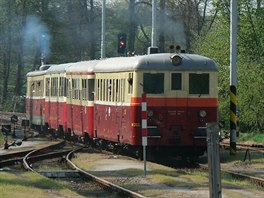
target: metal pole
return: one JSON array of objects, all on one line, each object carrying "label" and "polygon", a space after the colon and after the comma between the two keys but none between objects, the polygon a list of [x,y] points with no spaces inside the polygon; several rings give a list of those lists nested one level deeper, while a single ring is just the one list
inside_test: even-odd
[{"label": "metal pole", "polygon": [[141,109],[142,113],[142,125],[141,123],[142,129],[142,140],[143,152],[144,168],[144,174],[146,177],[146,154],[147,138],[147,106],[146,97],[146,93],[143,92],[142,95]]},{"label": "metal pole", "polygon": [[208,155],[208,160],[209,180],[209,188],[210,198],[220,198],[222,197],[221,186],[221,181],[220,166],[219,147],[219,132],[218,123],[207,123],[207,135],[208,147],[207,151]]},{"label": "metal pole", "polygon": [[156,47],[157,45],[157,38],[156,34],[157,36],[156,20],[157,4],[157,0],[152,0],[152,32],[151,43],[151,47]]},{"label": "metal pole", "polygon": [[230,24],[230,155],[235,155],[236,153],[236,129],[237,121],[236,110],[237,100],[236,91],[237,75],[236,73],[237,67],[236,63],[237,59],[237,1],[235,0],[231,0],[231,13],[230,19],[231,17]]},{"label": "metal pole", "polygon": [[105,10],[106,6],[106,0],[103,0],[102,9],[102,23],[101,38],[101,57],[102,59],[105,58],[105,19],[106,17],[105,12],[106,8]]}]

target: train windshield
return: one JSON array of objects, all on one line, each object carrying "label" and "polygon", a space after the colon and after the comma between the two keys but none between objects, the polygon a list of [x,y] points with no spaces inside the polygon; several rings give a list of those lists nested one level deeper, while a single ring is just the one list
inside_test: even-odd
[{"label": "train windshield", "polygon": [[208,73],[200,74],[190,73],[189,76],[189,94],[200,94],[198,95],[205,94],[209,94],[209,75]]},{"label": "train windshield", "polygon": [[143,76],[143,88],[145,92],[145,93],[154,94],[160,94],[164,93],[164,73],[157,73],[153,74],[149,73],[144,73]]}]

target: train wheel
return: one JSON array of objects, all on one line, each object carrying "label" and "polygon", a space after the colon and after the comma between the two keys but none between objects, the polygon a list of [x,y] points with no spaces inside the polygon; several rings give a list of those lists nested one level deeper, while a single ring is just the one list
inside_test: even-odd
[{"label": "train wheel", "polygon": [[136,150],[135,154],[139,161],[140,159],[142,162],[143,158],[143,148],[142,147],[138,147]]},{"label": "train wheel", "polygon": [[64,134],[63,127],[61,126],[59,126],[58,131],[58,136],[59,138],[63,138]]},{"label": "train wheel", "polygon": [[71,138],[71,130],[69,128],[66,133],[65,131],[64,138],[66,140],[70,140]]},{"label": "train wheel", "polygon": [[91,140],[88,133],[84,133],[84,140],[83,140],[85,145],[86,143],[88,145],[91,141]]}]

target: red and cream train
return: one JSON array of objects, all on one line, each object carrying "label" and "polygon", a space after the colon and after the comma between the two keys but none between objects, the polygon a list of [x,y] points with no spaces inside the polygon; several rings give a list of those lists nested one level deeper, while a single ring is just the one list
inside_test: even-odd
[{"label": "red and cream train", "polygon": [[172,155],[201,155],[206,149],[206,122],[217,122],[218,103],[217,82],[218,69],[214,61],[206,57],[190,54],[175,54],[163,53],[129,57],[120,57],[55,65],[41,66],[39,71],[34,71],[27,74],[27,112],[32,126],[49,129],[54,132],[65,137],[80,137],[85,141],[94,141],[99,140],[125,146],[135,150],[141,149],[142,142],[141,121],[141,96],[144,91],[147,96],[147,114],[148,148],[152,153],[157,151]]}]

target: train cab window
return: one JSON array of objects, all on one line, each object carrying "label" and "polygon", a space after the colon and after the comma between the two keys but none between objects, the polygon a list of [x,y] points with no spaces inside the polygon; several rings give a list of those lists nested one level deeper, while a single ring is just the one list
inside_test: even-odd
[{"label": "train cab window", "polygon": [[189,76],[189,94],[197,94],[201,95],[202,94],[209,94],[209,74],[207,73],[200,74],[190,73]]},{"label": "train cab window", "polygon": [[182,74],[180,73],[172,73],[171,76],[171,90],[182,90]]},{"label": "train cab window", "polygon": [[144,73],[143,76],[143,88],[146,93],[153,94],[159,94],[164,93],[164,73],[150,74],[152,73]]}]

